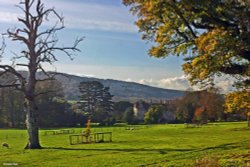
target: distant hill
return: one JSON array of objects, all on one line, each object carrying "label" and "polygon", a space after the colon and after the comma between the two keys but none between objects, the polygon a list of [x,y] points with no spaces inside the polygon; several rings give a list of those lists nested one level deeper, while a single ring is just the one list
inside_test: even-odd
[{"label": "distant hill", "polygon": [[110,91],[113,96],[114,94],[114,101],[118,101],[123,100],[129,101],[146,100],[150,101],[150,100],[154,101],[167,100],[178,98],[184,95],[184,91],[167,89],[158,88],[132,82],[128,82],[109,79],[101,79],[95,78],[83,77],[72,75],[61,73],[56,73],[59,75],[56,75],[56,79],[61,82],[67,99],[70,100],[77,100],[79,96],[78,85],[79,87],[80,82],[85,81],[97,81],[101,82],[104,86],[109,87],[110,87]]}]

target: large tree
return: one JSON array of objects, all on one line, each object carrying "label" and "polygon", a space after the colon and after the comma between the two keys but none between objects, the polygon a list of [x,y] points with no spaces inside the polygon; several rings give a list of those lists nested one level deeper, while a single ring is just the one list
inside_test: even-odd
[{"label": "large tree", "polygon": [[[0,77],[6,73],[10,73],[15,76],[15,80],[13,80],[7,83],[1,84],[0,83],[0,87],[14,87],[23,93],[25,97],[25,102],[26,124],[28,132],[28,143],[26,148],[32,149],[36,149],[41,148],[39,140],[38,129],[39,131],[38,122],[38,108],[36,102],[36,97],[46,92],[42,92],[36,93],[35,89],[38,81],[40,82],[52,79],[52,76],[46,72],[42,65],[45,63],[53,64],[57,59],[55,53],[61,52],[65,54],[70,57],[72,56],[72,51],[81,51],[76,47],[82,40],[82,38],[76,40],[72,46],[68,47],[60,47],[58,44],[58,39],[56,36],[56,32],[64,28],[64,19],[56,12],[54,8],[46,9],[41,1],[42,0],[22,0],[18,6],[23,13],[23,17],[18,17],[19,27],[12,30],[8,30],[6,34],[8,38],[9,38],[13,41],[19,42],[20,44],[25,46],[23,50],[13,58],[14,60],[14,66],[8,65],[4,65],[0,64],[0,70],[1,68]],[[27,67],[28,72],[28,76],[24,77],[21,73],[14,68],[16,66],[20,66]],[[54,26],[50,27],[45,23],[49,20],[50,16],[53,16],[53,19],[56,20]],[[37,78],[37,72],[39,71],[43,72],[43,74],[48,77],[41,80]]]},{"label": "large tree", "polygon": [[183,65],[183,69],[188,76],[191,83],[196,84],[198,83],[205,84],[211,83],[216,75],[227,74],[237,78],[237,81],[245,88],[249,89],[250,81],[250,4],[249,0],[212,0],[208,1],[194,0],[123,0],[124,4],[131,7],[131,11],[137,15],[138,19],[136,23],[143,35],[143,39],[150,40],[155,44],[148,52],[152,56],[161,58],[171,55],[184,56],[186,61]]},{"label": "large tree", "polygon": [[80,100],[78,103],[83,112],[90,117],[94,115],[94,112],[97,112],[101,110],[103,112],[109,113],[109,112],[113,111],[113,107],[112,96],[109,91],[109,87],[106,87],[101,83],[97,81],[92,81],[90,82],[81,82],[79,86],[80,96]]}]

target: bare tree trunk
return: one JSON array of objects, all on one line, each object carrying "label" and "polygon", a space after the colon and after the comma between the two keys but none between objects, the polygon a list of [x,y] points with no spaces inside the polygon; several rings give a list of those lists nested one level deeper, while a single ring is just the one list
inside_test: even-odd
[{"label": "bare tree trunk", "polygon": [[40,149],[41,147],[39,140],[39,130],[37,118],[38,113],[38,109],[36,105],[35,98],[35,94],[36,76],[36,68],[34,58],[32,59],[31,57],[31,61],[29,65],[29,72],[28,83],[26,93],[26,107],[25,105],[26,111],[26,123],[28,134],[29,139],[28,140],[28,145],[25,147],[28,149]]},{"label": "bare tree trunk", "polygon": [[27,105],[25,106],[26,110],[26,123],[28,134],[28,143],[26,147],[26,149],[39,149],[41,148],[39,140],[39,131],[37,119],[37,108],[35,102],[36,101],[27,101]]}]

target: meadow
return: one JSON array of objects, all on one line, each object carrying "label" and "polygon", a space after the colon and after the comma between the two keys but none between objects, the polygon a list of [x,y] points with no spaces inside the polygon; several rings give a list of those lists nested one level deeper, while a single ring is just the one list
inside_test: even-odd
[{"label": "meadow", "polygon": [[[169,124],[161,125],[139,126],[132,130],[125,130],[125,127],[104,127],[92,128],[92,132],[106,132],[111,131],[113,134],[113,142],[109,143],[97,143],[73,145],[69,144],[69,134],[53,135],[44,135],[44,129],[40,131],[40,137],[41,143],[44,149],[36,150],[24,150],[27,140],[26,130],[0,129],[0,143],[6,142],[10,145],[10,149],[4,148],[0,148],[0,166],[24,166],[33,167],[35,166],[42,167],[46,166],[51,167],[100,167],[105,166],[109,167],[114,166],[127,167],[146,166],[164,166],[168,167],[172,166],[176,167],[203,166],[250,167],[250,129],[246,127],[246,122],[235,122],[233,123],[213,123],[197,128],[187,128],[182,124]],[[84,128],[74,128],[76,133],[80,133]]]}]

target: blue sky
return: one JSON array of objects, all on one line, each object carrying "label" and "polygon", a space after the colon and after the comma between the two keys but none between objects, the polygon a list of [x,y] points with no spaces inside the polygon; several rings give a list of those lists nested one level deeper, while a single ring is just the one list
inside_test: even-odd
[{"label": "blue sky", "polygon": [[[109,79],[113,79],[136,82],[164,88],[179,89],[186,90],[189,85],[181,69],[182,59],[171,56],[165,59],[158,59],[149,57],[147,51],[151,45],[145,41],[141,40],[137,27],[134,25],[135,17],[131,15],[128,8],[123,5],[121,0],[44,0],[45,7],[55,7],[58,13],[62,13],[65,18],[65,24],[66,28],[58,34],[62,44],[67,45],[71,44],[76,37],[83,36],[85,37],[84,41],[79,45],[81,52],[74,57],[74,61],[71,61],[65,56],[60,55],[58,62],[54,65],[58,72],[65,72],[65,73]],[[5,33],[7,28],[12,28],[19,25],[17,23],[17,17],[22,15],[19,9],[14,6],[21,0],[0,0],[0,32]],[[17,53],[22,47],[19,43],[8,42],[6,53],[1,63],[9,63],[10,56],[13,51]],[[49,70],[54,70],[55,68],[45,64],[44,67]],[[53,19],[45,25],[48,26],[53,22]]]}]

